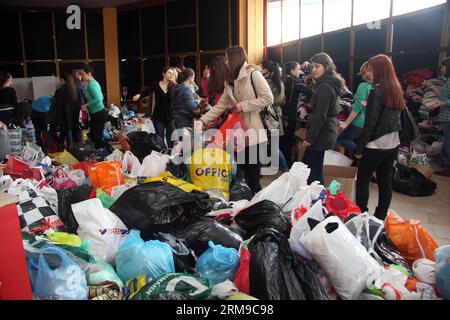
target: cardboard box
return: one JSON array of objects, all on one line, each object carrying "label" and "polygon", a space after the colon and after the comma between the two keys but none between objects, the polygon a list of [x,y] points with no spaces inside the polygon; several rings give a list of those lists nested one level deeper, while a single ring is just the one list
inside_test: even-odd
[{"label": "cardboard box", "polygon": [[325,186],[328,187],[330,183],[334,180],[338,181],[341,185],[340,193],[341,192],[345,193],[351,201],[356,202],[356,186],[357,168],[353,167],[342,167],[338,166],[324,165],[324,174]]},{"label": "cardboard box", "polygon": [[430,179],[433,175],[433,171],[431,167],[429,166],[421,165],[414,163],[409,165],[412,168],[414,168],[426,177],[426,178]]}]

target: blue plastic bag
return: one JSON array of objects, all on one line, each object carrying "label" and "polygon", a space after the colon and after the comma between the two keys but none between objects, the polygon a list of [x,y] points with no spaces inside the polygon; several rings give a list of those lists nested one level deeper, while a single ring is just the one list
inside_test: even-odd
[{"label": "blue plastic bag", "polygon": [[87,300],[88,296],[88,290],[87,286],[86,275],[82,269],[69,258],[61,249],[48,245],[43,247],[40,253],[38,261],[34,260],[30,260],[29,267],[31,280],[34,296],[39,299],[66,300]]},{"label": "blue plastic bag", "polygon": [[212,286],[227,280],[234,281],[235,274],[239,266],[240,262],[239,256],[237,250],[233,248],[227,248],[220,245],[216,245],[211,241],[208,242],[210,248],[201,255],[196,264],[196,270],[201,276],[208,279]]},{"label": "blue plastic bag", "polygon": [[450,245],[438,248],[435,252],[436,272],[436,285],[439,290],[441,294],[446,300],[450,300]]},{"label": "blue plastic bag", "polygon": [[173,273],[175,270],[172,249],[168,244],[158,241],[149,241],[145,242],[140,235],[140,231],[135,230],[131,230],[129,234],[119,248],[119,250],[115,258],[117,271],[118,276],[125,282],[141,275],[149,276],[154,279],[165,273]]}]

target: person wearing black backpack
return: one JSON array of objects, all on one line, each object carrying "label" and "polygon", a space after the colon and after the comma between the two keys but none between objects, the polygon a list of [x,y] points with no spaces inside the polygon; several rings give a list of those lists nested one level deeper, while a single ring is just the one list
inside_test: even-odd
[{"label": "person wearing black backpack", "polygon": [[384,221],[389,209],[392,197],[392,176],[394,163],[397,158],[400,139],[399,133],[402,129],[401,114],[406,107],[402,89],[393,64],[390,58],[385,55],[379,55],[370,59],[368,65],[368,72],[373,73],[374,86],[368,97],[364,127],[355,152],[355,156],[359,161],[356,189],[356,201],[362,212],[368,212],[369,186],[369,181],[373,173],[376,172],[379,191],[379,197],[378,206],[375,211],[375,217]]}]

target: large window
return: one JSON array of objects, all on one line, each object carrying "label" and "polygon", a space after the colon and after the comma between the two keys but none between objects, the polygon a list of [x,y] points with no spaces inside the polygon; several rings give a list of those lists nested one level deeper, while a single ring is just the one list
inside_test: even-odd
[{"label": "large window", "polygon": [[301,38],[304,38],[320,34],[322,33],[322,0],[301,0]]},{"label": "large window", "polygon": [[299,26],[300,22],[299,7],[299,0],[286,0],[283,2],[282,13],[282,41],[287,42],[299,39]]},{"label": "large window", "polygon": [[354,25],[358,25],[384,19],[389,18],[390,14],[390,0],[354,0]]},{"label": "large window", "polygon": [[[396,16],[424,9],[446,3],[446,0],[267,0],[267,46],[273,46],[292,41],[305,38],[354,26],[367,24],[368,30],[373,30],[382,28],[381,20],[391,18],[391,15]],[[391,9],[391,2],[393,6]]]},{"label": "large window", "polygon": [[352,0],[326,0],[324,10],[324,32],[329,32],[341,29],[351,27],[351,20]]},{"label": "large window", "polygon": [[399,15],[408,13],[420,10],[426,8],[434,6],[445,3],[447,1],[445,0],[394,0],[393,15]]},{"label": "large window", "polygon": [[267,46],[271,46],[279,44],[282,42],[281,33],[281,19],[282,15],[281,6],[281,0],[276,1],[274,0],[270,0],[268,5],[267,22]]}]

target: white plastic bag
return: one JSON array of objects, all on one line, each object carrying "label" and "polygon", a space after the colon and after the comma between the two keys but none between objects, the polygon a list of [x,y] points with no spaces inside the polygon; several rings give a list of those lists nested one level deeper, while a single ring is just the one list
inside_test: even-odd
[{"label": "white plastic bag", "polygon": [[436,281],[436,276],[435,272],[436,270],[436,266],[435,262],[424,258],[414,261],[412,268],[414,277],[421,282],[431,285],[435,285]]},{"label": "white plastic bag", "polygon": [[105,161],[122,161],[123,155],[122,151],[116,149],[109,155],[105,158]]},{"label": "white plastic bag", "polygon": [[24,202],[32,199],[32,197],[29,193],[35,190],[32,180],[19,178],[12,182],[9,186],[8,190],[8,194],[16,196],[20,197],[19,198],[19,202]]},{"label": "white plastic bag", "polygon": [[311,218],[318,221],[324,221],[324,216],[323,212],[324,208],[319,200],[308,210],[306,214],[301,217],[299,221],[294,224],[291,230],[289,241],[290,246],[292,251],[299,254],[308,260],[312,260],[313,258],[309,252],[300,241],[302,237],[311,231],[310,227],[308,223],[308,219]]},{"label": "white plastic bag", "polygon": [[144,158],[142,165],[138,173],[138,177],[157,177],[162,173],[166,171],[166,167],[170,160],[170,156],[161,154],[161,153],[152,150],[152,153]]},{"label": "white plastic bag", "polygon": [[0,177],[0,192],[6,192],[8,191],[10,187],[13,182],[13,180],[11,176],[7,175]]},{"label": "white plastic bag", "polygon": [[156,134],[156,131],[153,123],[150,119],[146,119],[145,123],[141,125],[141,131],[144,131],[148,133],[149,134]]},{"label": "white plastic bag", "polygon": [[33,166],[40,162],[44,159],[45,155],[42,150],[39,146],[35,144],[30,142],[26,142],[26,146],[22,149],[21,156],[30,166]]},{"label": "white plastic bag", "polygon": [[111,196],[116,200],[126,191],[131,188],[137,185],[137,182],[135,181],[130,181],[123,185],[115,186],[112,189]]},{"label": "white plastic bag", "polygon": [[226,298],[235,294],[239,292],[237,288],[234,284],[234,283],[229,280],[224,281],[224,282],[216,284],[212,289],[212,296],[217,297],[220,299],[226,299]]},{"label": "white plastic bag", "polygon": [[79,169],[75,169],[77,170],[73,170],[68,173],[68,177],[73,181],[79,186],[83,185],[84,184],[86,179],[84,170]]},{"label": "white plastic bag", "polygon": [[291,200],[291,199],[301,186],[307,186],[307,180],[310,174],[310,169],[304,164],[300,162],[295,162],[289,172],[285,173],[282,175],[268,186],[256,194],[249,204],[252,205],[256,203],[264,200],[268,200],[272,201],[278,205],[283,208],[287,202]]},{"label": "white plastic bag", "polygon": [[138,158],[135,156],[130,151],[126,151],[123,157],[122,164],[122,171],[127,174],[131,177],[135,178],[135,177],[139,176],[139,171],[141,168],[141,164]]},{"label": "white plastic bag", "polygon": [[[307,210],[311,208],[312,202],[320,198],[322,192],[326,190],[324,186],[320,185],[320,183],[316,181],[310,185],[305,186],[301,186],[299,190],[295,194],[291,200],[283,207],[283,212],[291,212],[298,208],[303,207]],[[295,219],[291,219],[293,224],[297,222]]]},{"label": "white plastic bag", "polygon": [[358,298],[363,290],[367,287],[367,281],[372,274],[377,273],[380,268],[379,264],[370,256],[366,250],[344,225],[339,218],[334,216],[326,219],[319,224],[309,233],[302,237],[301,242],[327,274],[335,290],[342,299],[347,300],[354,300]]},{"label": "white plastic bag", "polygon": [[128,234],[129,231],[122,221],[113,213],[109,210],[104,208],[99,198],[95,198],[71,205],[73,213],[79,225],[77,232],[79,237],[83,240],[89,240],[89,251],[93,254],[95,258],[103,260],[111,264],[114,263],[116,255],[120,245]]},{"label": "white plastic bag", "polygon": [[330,150],[329,150],[325,152],[324,163],[324,165],[341,166],[346,167],[350,167],[353,162],[353,160],[340,153],[336,151]]}]

